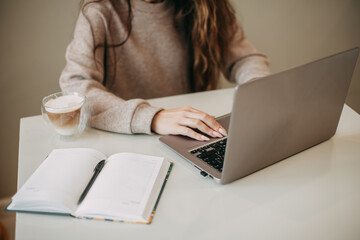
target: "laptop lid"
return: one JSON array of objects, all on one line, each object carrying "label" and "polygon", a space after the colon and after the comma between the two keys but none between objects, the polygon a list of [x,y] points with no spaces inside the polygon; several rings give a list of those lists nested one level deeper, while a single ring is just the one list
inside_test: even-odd
[{"label": "laptop lid", "polygon": [[[215,173],[213,169],[189,154],[188,150],[197,145],[204,144],[182,136],[164,136],[159,139],[201,169],[207,172],[221,183],[225,184],[241,178],[322,142],[330,138],[335,134],[355,66],[359,50],[357,47],[313,62],[237,86],[234,97],[233,108],[228,129],[228,137],[222,173]],[[227,118],[222,118],[227,126]]]}]

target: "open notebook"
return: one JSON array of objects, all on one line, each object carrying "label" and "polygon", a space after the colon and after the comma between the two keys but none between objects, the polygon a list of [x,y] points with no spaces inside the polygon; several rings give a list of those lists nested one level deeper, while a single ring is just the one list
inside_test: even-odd
[{"label": "open notebook", "polygon": [[[6,210],[11,211],[60,214],[65,214],[80,218],[139,223],[150,223],[161,194],[172,168],[172,164],[160,157],[131,153],[118,153],[108,157],[96,150],[87,148],[76,148],[72,149],[57,149],[52,151],[45,160],[27,181],[13,197]],[[94,174],[94,168],[102,159],[106,159],[104,166],[84,198],[79,205],[79,199]]]}]

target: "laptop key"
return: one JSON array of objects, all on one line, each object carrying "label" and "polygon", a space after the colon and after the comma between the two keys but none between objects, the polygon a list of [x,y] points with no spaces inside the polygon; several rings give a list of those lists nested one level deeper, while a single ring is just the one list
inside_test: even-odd
[{"label": "laptop key", "polygon": [[217,142],[190,151],[190,153],[194,155],[205,162],[209,165],[221,172],[222,172],[222,170],[224,159],[226,144],[226,140],[228,139],[224,139]]}]

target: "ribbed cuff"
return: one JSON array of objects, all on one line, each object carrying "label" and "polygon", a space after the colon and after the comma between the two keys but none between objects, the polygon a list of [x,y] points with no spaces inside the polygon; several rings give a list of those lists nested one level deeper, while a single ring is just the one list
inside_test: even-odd
[{"label": "ribbed cuff", "polygon": [[131,129],[132,133],[141,133],[152,134],[151,129],[152,120],[156,113],[162,110],[162,108],[150,106],[147,102],[138,106],[133,116],[131,123]]}]

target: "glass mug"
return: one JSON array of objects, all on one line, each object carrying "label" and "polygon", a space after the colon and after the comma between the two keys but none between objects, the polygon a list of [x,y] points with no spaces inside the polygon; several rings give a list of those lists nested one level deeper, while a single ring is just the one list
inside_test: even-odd
[{"label": "glass mug", "polygon": [[83,132],[86,127],[87,122],[89,114],[86,97],[78,93],[74,92],[58,92],[43,98],[41,107],[42,115],[45,120],[49,125],[53,127],[58,134],[62,136],[79,136]]}]

